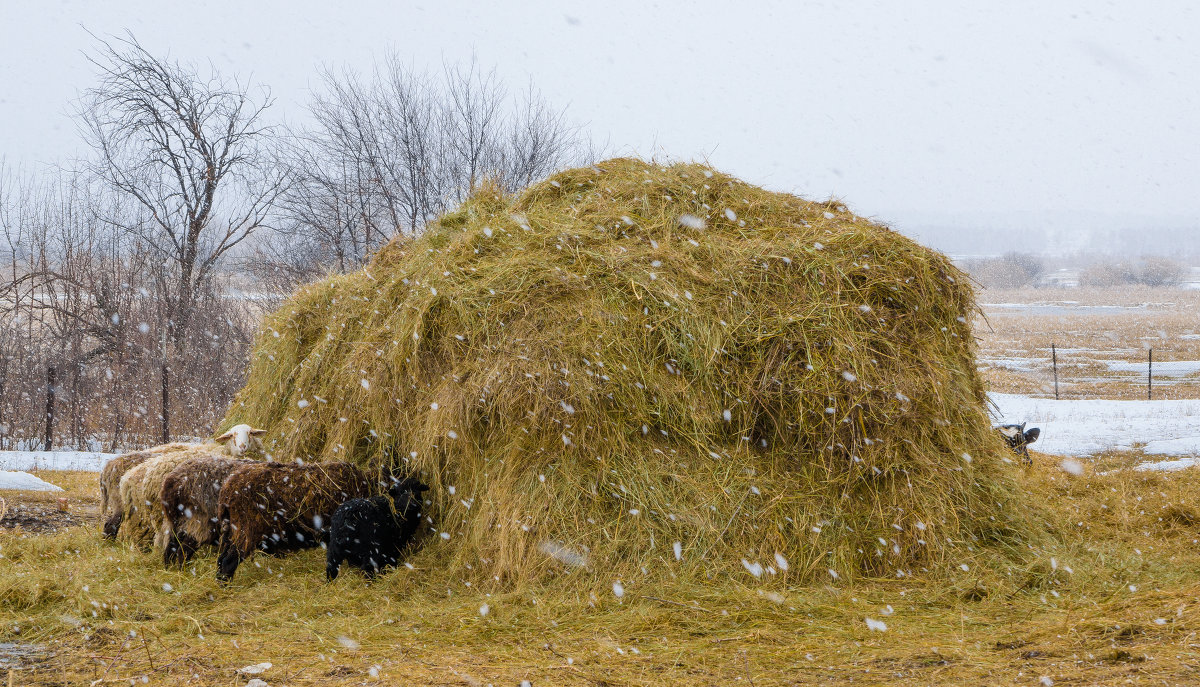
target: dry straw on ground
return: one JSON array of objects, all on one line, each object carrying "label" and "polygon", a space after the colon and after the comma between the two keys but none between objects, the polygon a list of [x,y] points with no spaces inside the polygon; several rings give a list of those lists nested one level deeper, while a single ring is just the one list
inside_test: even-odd
[{"label": "dry straw on ground", "polygon": [[559,174],[512,199],[486,187],[415,240],[387,245],[364,270],[305,287],[264,323],[247,382],[224,421],[268,428],[267,447],[275,460],[349,460],[369,467],[417,470],[430,485],[441,561],[466,577],[521,579],[582,567],[614,576],[683,565],[799,581],[830,574],[904,575],[960,557],[957,546],[1023,549],[1031,529],[1013,488],[1011,465],[990,428],[968,320],[975,307],[970,283],[944,256],[832,203],[816,203],[754,187],[698,164],[659,165],[621,158]]}]

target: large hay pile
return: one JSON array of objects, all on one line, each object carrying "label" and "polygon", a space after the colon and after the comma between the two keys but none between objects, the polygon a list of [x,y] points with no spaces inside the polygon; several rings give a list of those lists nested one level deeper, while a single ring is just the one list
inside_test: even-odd
[{"label": "large hay pile", "polygon": [[695,163],[664,166],[621,158],[555,175],[513,199],[486,188],[415,240],[386,245],[366,269],[305,287],[265,322],[248,380],[224,421],[270,428],[266,444],[277,459],[348,460],[373,467],[408,463],[430,482],[437,530],[426,553],[466,575],[508,579],[581,566],[605,575],[667,574],[682,570],[757,572],[801,581],[816,573],[897,575],[1021,541],[1025,523],[1008,475],[1012,468],[989,423],[968,320],[974,308],[972,287],[945,257],[839,206],[762,190]]}]

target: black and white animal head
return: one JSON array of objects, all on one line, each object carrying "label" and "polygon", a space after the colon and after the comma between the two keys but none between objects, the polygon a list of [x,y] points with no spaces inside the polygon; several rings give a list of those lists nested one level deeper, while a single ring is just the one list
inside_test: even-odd
[{"label": "black and white animal head", "polygon": [[394,501],[398,501],[406,494],[410,493],[415,497],[419,497],[420,492],[427,491],[429,487],[416,478],[410,477],[399,479],[392,477],[392,482],[388,489],[388,494]]},{"label": "black and white animal head", "polygon": [[223,434],[215,438],[215,442],[224,444],[231,455],[237,458],[252,449],[262,450],[261,436],[266,434],[267,430],[254,428],[246,424],[239,424],[231,428]]},{"label": "black and white animal head", "polygon": [[1032,428],[1025,431],[1025,422],[1018,425],[1014,424],[1000,426],[996,428],[1013,452],[1022,457],[1023,464],[1031,464],[1032,460],[1029,455],[1027,446],[1037,441],[1040,434],[1040,428]]}]

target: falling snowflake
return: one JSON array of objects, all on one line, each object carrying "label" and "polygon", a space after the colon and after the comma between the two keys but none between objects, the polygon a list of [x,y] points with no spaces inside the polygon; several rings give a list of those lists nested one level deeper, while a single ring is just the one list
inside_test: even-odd
[{"label": "falling snowflake", "polygon": [[586,555],[572,549],[559,542],[553,541],[546,541],[539,546],[540,550],[563,564],[575,567],[586,567],[588,562]]},{"label": "falling snowflake", "polygon": [[705,219],[689,213],[686,213],[679,216],[678,219],[679,224],[690,229],[701,230],[705,228],[706,224]]},{"label": "falling snowflake", "polygon": [[865,617],[865,622],[868,628],[873,631],[883,632],[887,630],[887,626],[884,622],[872,619],[873,618]]},{"label": "falling snowflake", "polygon": [[612,586],[612,590],[614,594],[617,598],[623,598],[625,591],[623,585],[620,581],[615,581]]}]

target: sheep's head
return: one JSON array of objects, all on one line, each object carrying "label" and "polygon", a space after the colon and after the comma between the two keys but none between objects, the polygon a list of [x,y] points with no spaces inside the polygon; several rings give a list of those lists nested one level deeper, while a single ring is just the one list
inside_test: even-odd
[{"label": "sheep's head", "polygon": [[429,489],[429,487],[416,478],[410,477],[399,479],[393,476],[388,492],[394,501],[400,500],[406,494],[411,493],[414,498],[418,498],[420,493]]},{"label": "sheep's head", "polygon": [[268,430],[254,428],[246,424],[239,424],[231,428],[223,434],[214,439],[219,443],[223,443],[230,454],[237,457],[252,449],[261,449],[262,445],[260,437]]}]

